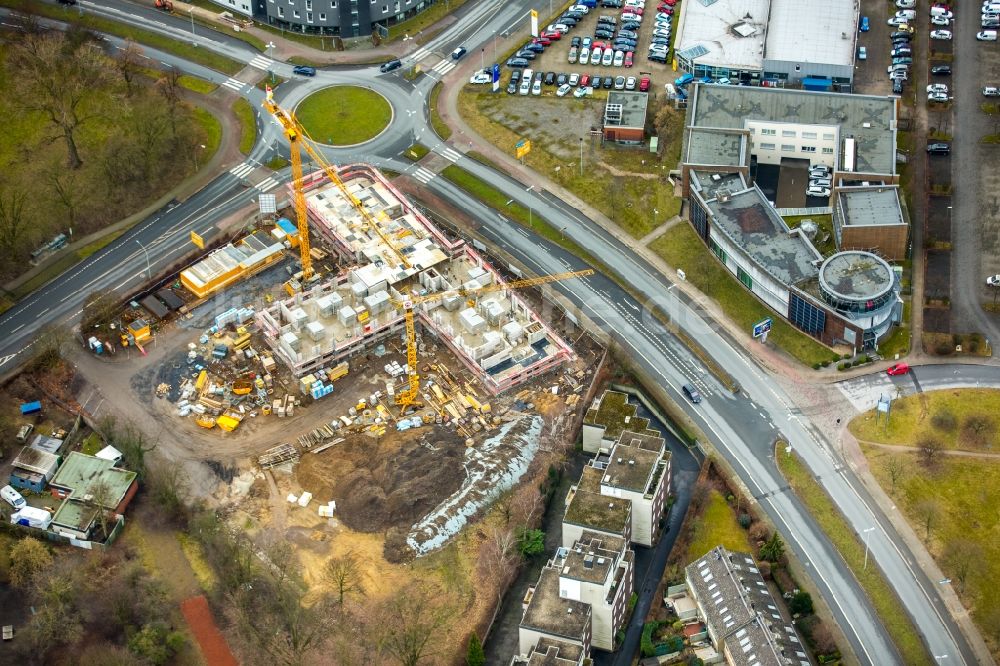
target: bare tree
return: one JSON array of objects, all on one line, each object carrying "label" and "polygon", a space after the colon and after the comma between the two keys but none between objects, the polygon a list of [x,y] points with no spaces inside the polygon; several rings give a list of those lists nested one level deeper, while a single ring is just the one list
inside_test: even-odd
[{"label": "bare tree", "polygon": [[88,488],[88,492],[84,499],[87,504],[96,509],[98,522],[101,528],[102,534],[102,542],[107,539],[108,533],[108,517],[115,499],[112,495],[111,487],[104,481],[102,480],[93,484]]},{"label": "bare tree", "polygon": [[941,441],[933,437],[925,436],[919,440],[917,444],[918,450],[918,454],[922,464],[927,467],[933,467],[937,462],[943,448]]},{"label": "bare tree", "polygon": [[86,295],[80,318],[80,325],[81,333],[92,336],[92,329],[111,323],[119,314],[121,310],[121,302],[118,296],[112,291],[94,291]]},{"label": "bare tree", "polygon": [[87,101],[107,78],[107,58],[96,44],[87,40],[73,47],[60,31],[25,35],[10,52],[8,61],[13,72],[14,98],[24,111],[40,113],[57,132],[56,136],[65,142],[67,150],[67,163],[70,169],[78,169],[82,163],[77,142],[77,131],[83,125],[99,116],[98,110],[88,108]]},{"label": "bare tree", "polygon": [[11,547],[9,575],[11,585],[17,588],[29,588],[39,573],[49,568],[53,561],[47,547],[40,541],[29,537],[18,541]]},{"label": "bare tree", "polygon": [[30,220],[24,213],[24,207],[27,196],[27,192],[15,189],[5,189],[0,195],[0,246],[2,246],[9,258],[13,259],[18,255],[24,235],[30,225]]},{"label": "bare tree", "polygon": [[894,455],[890,455],[883,459],[883,467],[890,480],[890,493],[894,493],[896,489],[897,484],[902,478],[905,471],[905,462],[900,456]]},{"label": "bare tree", "polygon": [[503,594],[516,572],[518,559],[517,540],[512,530],[493,527],[489,532],[486,539],[480,547],[478,560],[480,569],[480,579],[497,585],[497,603],[501,602]]},{"label": "bare tree", "polygon": [[403,590],[397,597],[387,600],[382,609],[382,619],[379,643],[380,649],[404,666],[416,666],[424,659],[434,654],[431,648],[431,640],[451,615],[451,609],[441,602],[443,595],[438,591],[426,588]]},{"label": "bare tree", "polygon": [[68,223],[71,228],[76,225],[78,212],[82,191],[76,188],[76,172],[63,170],[58,168],[53,168],[47,172],[47,179],[60,204],[65,208],[68,216]]},{"label": "bare tree", "polygon": [[945,545],[943,560],[953,572],[954,577],[959,581],[960,590],[964,590],[968,576],[979,569],[984,557],[982,546],[978,543],[969,539],[960,538],[949,540]]},{"label": "bare tree", "polygon": [[501,495],[495,502],[497,509],[504,520],[504,525],[509,526],[513,515],[514,501],[514,490],[509,490]]},{"label": "bare tree", "polygon": [[181,467],[177,465],[160,463],[149,467],[147,474],[147,487],[150,494],[160,509],[158,513],[169,521],[182,522],[187,516],[188,508],[187,503],[190,492],[187,478]]},{"label": "bare tree", "polygon": [[360,559],[354,551],[349,551],[341,555],[330,558],[325,565],[323,571],[323,576],[327,583],[333,587],[337,602],[342,605],[347,594],[365,595],[367,576],[361,566]]},{"label": "bare tree", "polygon": [[523,484],[514,494],[512,511],[515,523],[520,526],[535,527],[537,520],[541,517],[544,507],[541,494],[535,484]]},{"label": "bare tree", "polygon": [[916,503],[915,510],[921,521],[925,529],[925,538],[929,540],[940,513],[940,506],[935,498],[927,498]]},{"label": "bare tree", "polygon": [[180,102],[182,91],[179,81],[182,72],[176,68],[171,68],[164,73],[158,80],[156,84],[157,89],[164,99],[168,108],[171,131],[171,135],[176,141],[177,137],[177,108]]},{"label": "bare tree", "polygon": [[132,40],[128,39],[125,44],[125,47],[120,49],[118,55],[114,60],[116,69],[126,87],[126,95],[131,96],[133,92],[133,83],[136,75],[140,68],[140,60],[144,57],[142,48]]}]

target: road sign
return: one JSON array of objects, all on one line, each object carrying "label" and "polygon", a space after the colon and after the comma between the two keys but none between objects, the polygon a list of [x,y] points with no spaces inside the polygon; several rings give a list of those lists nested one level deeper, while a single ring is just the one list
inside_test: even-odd
[{"label": "road sign", "polygon": [[498,91],[500,86],[500,68],[499,64],[494,64],[492,68],[491,76],[492,80],[492,90],[494,93]]},{"label": "road sign", "polygon": [[530,10],[531,24],[531,35],[534,37],[538,37],[539,33],[538,28],[538,11],[534,9]]},{"label": "road sign", "polygon": [[753,329],[753,337],[758,338],[767,334],[771,330],[772,324],[772,319],[768,317],[754,324]]},{"label": "road sign", "polygon": [[191,242],[199,248],[203,250],[205,246],[204,239],[198,234],[193,229],[190,233],[190,238]]},{"label": "road sign", "polygon": [[531,144],[530,140],[526,140],[522,139],[515,144],[515,158],[520,159],[530,152],[531,148]]}]

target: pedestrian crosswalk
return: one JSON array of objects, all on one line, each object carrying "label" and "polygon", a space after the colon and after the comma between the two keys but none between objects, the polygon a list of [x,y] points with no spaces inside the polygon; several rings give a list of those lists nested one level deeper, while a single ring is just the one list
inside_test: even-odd
[{"label": "pedestrian crosswalk", "polygon": [[423,184],[427,184],[437,175],[432,172],[422,167],[418,167],[413,174],[415,178]]},{"label": "pedestrian crosswalk", "polygon": [[273,60],[266,57],[262,55],[258,55],[252,59],[249,63],[249,65],[255,68],[266,71],[273,64]]},{"label": "pedestrian crosswalk", "polygon": [[455,162],[463,156],[457,151],[448,147],[444,147],[440,152],[445,158],[452,162]]},{"label": "pedestrian crosswalk", "polygon": [[230,172],[234,175],[239,178],[244,178],[253,171],[256,167],[253,165],[247,163],[243,163],[231,169]]},{"label": "pedestrian crosswalk", "polygon": [[456,67],[456,63],[452,60],[448,59],[443,59],[432,68],[432,71],[436,72],[442,76],[446,74]]},{"label": "pedestrian crosswalk", "polygon": [[422,47],[409,56],[413,61],[420,61],[432,52],[426,47]]},{"label": "pedestrian crosswalk", "polygon": [[222,85],[233,90],[237,91],[241,91],[246,84],[239,80],[231,77],[221,84]]},{"label": "pedestrian crosswalk", "polygon": [[280,185],[280,181],[272,177],[268,177],[268,178],[254,186],[261,192],[267,192],[271,190]]}]

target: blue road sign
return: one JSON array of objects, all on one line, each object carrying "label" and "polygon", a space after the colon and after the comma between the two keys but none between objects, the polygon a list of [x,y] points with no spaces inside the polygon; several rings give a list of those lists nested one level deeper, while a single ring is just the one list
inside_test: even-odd
[{"label": "blue road sign", "polygon": [[754,324],[753,329],[753,337],[756,338],[760,337],[770,331],[773,323],[770,317]]}]

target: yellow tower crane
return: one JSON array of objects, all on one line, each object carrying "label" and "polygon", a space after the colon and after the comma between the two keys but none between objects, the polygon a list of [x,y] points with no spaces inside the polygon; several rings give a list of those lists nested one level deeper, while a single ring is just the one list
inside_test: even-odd
[{"label": "yellow tower crane", "polygon": [[386,246],[396,254],[404,268],[411,268],[411,264],[397,246],[381,228],[378,221],[348,189],[339,176],[335,167],[331,166],[313,145],[312,139],[290,111],[282,108],[274,101],[272,88],[267,87],[264,108],[276,119],[289,143],[292,169],[294,197],[294,207],[296,212],[302,267],[302,281],[307,282],[313,274],[309,240],[308,217],[302,178],[301,150],[305,151],[314,162],[321,167],[330,180],[352,204],[359,213],[368,227],[374,230]]},{"label": "yellow tower crane", "polygon": [[417,367],[417,353],[415,331],[415,320],[413,309],[415,305],[437,299],[448,293],[456,293],[462,296],[479,296],[487,293],[531,287],[547,283],[588,276],[595,272],[591,269],[568,272],[493,284],[481,288],[470,290],[462,289],[413,297],[402,301],[393,301],[395,305],[403,307],[407,342],[408,387],[396,395],[396,402],[404,413],[411,406],[415,404],[419,393],[419,383],[420,379]]}]

